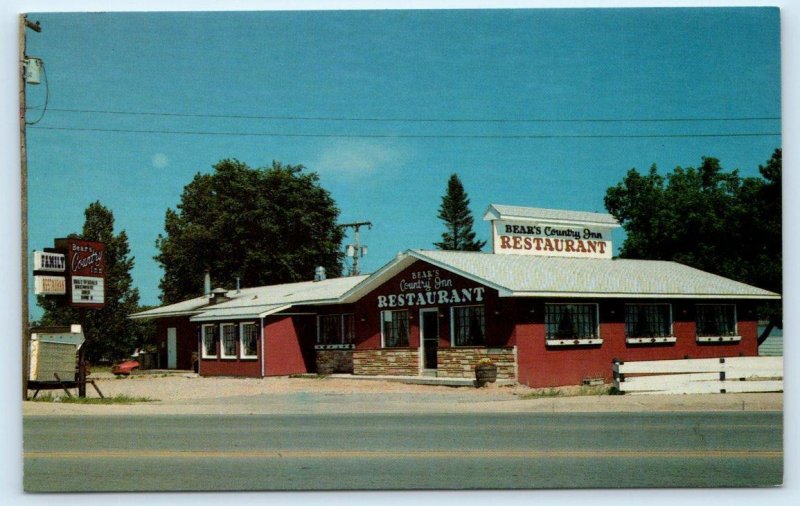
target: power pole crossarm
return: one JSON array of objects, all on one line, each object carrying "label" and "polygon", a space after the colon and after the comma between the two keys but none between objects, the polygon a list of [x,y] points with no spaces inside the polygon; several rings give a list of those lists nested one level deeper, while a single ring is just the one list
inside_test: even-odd
[{"label": "power pole crossarm", "polygon": [[[344,229],[349,228],[354,228],[354,244],[352,245],[353,251],[352,258],[353,256],[353,268],[351,274],[353,276],[359,275],[358,262],[359,257],[364,255],[366,247],[362,251],[362,247],[359,242],[359,228],[366,225],[370,230],[372,227],[372,223],[368,221],[361,222],[357,222],[344,224],[340,224],[339,227]],[[348,245],[348,252],[347,256],[352,256],[348,253],[350,248]]]},{"label": "power pole crossarm", "polygon": [[37,20],[35,23],[30,21],[23,15],[22,17],[24,21],[26,27],[31,29],[39,33],[41,32],[41,27],[39,22]]}]

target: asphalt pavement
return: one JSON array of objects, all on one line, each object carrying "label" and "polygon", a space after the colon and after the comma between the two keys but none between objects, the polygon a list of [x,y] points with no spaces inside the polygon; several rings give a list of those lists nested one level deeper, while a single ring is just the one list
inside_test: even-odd
[{"label": "asphalt pavement", "polygon": [[25,418],[24,489],[29,492],[286,490],[619,488],[660,487],[758,487],[779,485],[783,480],[782,415],[778,412],[726,412],[690,413],[452,413],[221,415],[139,416],[38,416]]},{"label": "asphalt pavement", "polygon": [[[395,391],[391,388],[343,392],[336,385],[297,391],[247,392],[248,383],[231,383],[222,394],[191,398],[179,395],[157,402],[103,405],[23,402],[24,460],[24,489],[29,492],[291,490],[616,488],[663,487],[754,487],[779,485],[783,479],[783,395],[779,393],[676,395],[602,395],[560,396],[494,385],[476,392],[475,388],[418,387]],[[108,389],[148,386],[147,382],[109,380]]]}]

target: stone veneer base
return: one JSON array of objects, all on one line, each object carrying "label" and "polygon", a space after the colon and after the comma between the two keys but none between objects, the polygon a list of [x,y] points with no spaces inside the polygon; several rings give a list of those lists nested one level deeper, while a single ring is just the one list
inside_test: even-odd
[{"label": "stone veneer base", "polygon": [[319,349],[316,352],[316,370],[318,374],[350,373],[351,375],[354,371],[353,356],[353,350],[347,349],[338,350],[334,349],[329,350]]},{"label": "stone veneer base", "polygon": [[[496,364],[498,372],[497,379],[517,380],[517,352],[516,347],[459,347],[457,348],[439,348],[437,355],[438,364],[437,377],[454,378],[474,378],[474,369],[480,359],[489,358]],[[419,350],[415,348],[387,348],[385,349],[357,350],[352,351],[353,375],[361,375],[418,376],[420,373]]]}]

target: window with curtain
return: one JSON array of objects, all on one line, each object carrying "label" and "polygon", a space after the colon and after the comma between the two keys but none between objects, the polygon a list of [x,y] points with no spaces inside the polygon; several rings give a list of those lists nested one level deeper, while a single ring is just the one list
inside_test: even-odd
[{"label": "window with curtain", "polygon": [[545,316],[546,338],[558,340],[575,339],[593,339],[598,338],[597,304],[545,304]]},{"label": "window with curtain", "polygon": [[701,337],[722,336],[737,336],[735,305],[729,304],[701,304],[696,306],[696,328],[697,336]]},{"label": "window with curtain", "polygon": [[485,309],[482,304],[481,306],[471,306],[453,307],[452,312],[453,346],[481,346],[485,345]]},{"label": "window with curtain", "polygon": [[204,358],[217,358],[217,329],[216,325],[202,325],[201,329],[202,335],[202,350]]},{"label": "window with curtain", "polygon": [[631,304],[625,306],[625,315],[626,337],[666,337],[672,335],[672,327],[670,306],[667,304]]},{"label": "window with curtain", "polygon": [[384,347],[388,348],[395,347],[405,347],[409,346],[409,312],[406,310],[400,310],[398,311],[383,311],[381,315],[383,343]]},{"label": "window with curtain", "polygon": [[256,323],[249,322],[240,324],[240,353],[242,358],[253,358],[257,357],[258,327]]},{"label": "window with curtain", "polygon": [[232,323],[228,324],[221,324],[221,358],[236,358],[236,325]]}]

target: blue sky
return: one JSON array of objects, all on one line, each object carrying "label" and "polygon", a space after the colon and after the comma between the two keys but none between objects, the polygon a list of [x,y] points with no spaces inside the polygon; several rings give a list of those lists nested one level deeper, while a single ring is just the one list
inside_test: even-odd
[{"label": "blue sky", "polygon": [[[618,182],[632,166],[644,171],[655,162],[662,171],[699,164],[701,155],[718,157],[725,168],[753,176],[781,141],[781,127],[780,119],[729,120],[733,118],[777,118],[781,117],[779,19],[778,9],[505,10],[176,13],[30,14],[43,25],[42,33],[28,33],[28,54],[44,59],[48,84],[28,88],[28,106],[48,105],[40,122],[28,128],[29,249],[51,247],[53,238],[80,231],[86,206],[97,199],[114,212],[117,230],[126,230],[136,264],[132,274],[143,304],[157,304],[160,270],[152,258],[167,208],[178,205],[181,191],[196,172],[208,172],[219,159],[236,158],[257,168],[275,161],[303,165],[317,173],[340,207],[342,222],[371,220],[375,228],[360,235],[371,251],[361,264],[362,271],[373,271],[407,248],[431,248],[444,229],[436,215],[449,175],[458,172],[471,199],[479,238],[490,237],[482,213],[492,203],[604,212],[604,190]],[[29,122],[39,118],[41,107],[28,111]]]}]

